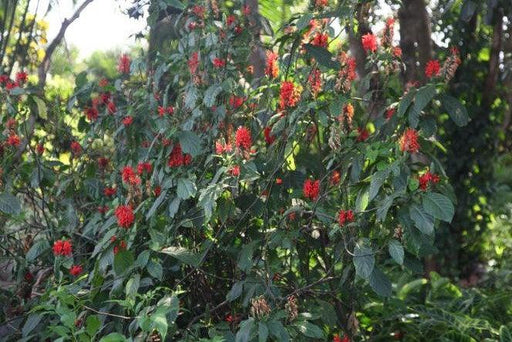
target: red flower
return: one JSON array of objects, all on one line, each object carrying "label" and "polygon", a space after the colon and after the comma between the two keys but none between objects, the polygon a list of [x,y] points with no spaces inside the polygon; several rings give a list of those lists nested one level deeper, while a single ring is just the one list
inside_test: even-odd
[{"label": "red flower", "polygon": [[94,107],[88,107],[84,109],[85,114],[88,120],[92,122],[93,121],[95,121],[98,117],[99,114],[98,110]]},{"label": "red flower", "polygon": [[242,14],[243,12],[244,16],[247,16],[251,14],[251,7],[248,5],[243,5],[242,10]]},{"label": "red flower", "polygon": [[330,177],[330,184],[334,186],[338,184],[340,184],[339,183],[341,179],[341,175],[339,171],[335,170]]},{"label": "red flower", "polygon": [[28,75],[27,73],[22,71],[17,73],[15,78],[16,82],[20,83],[21,84],[25,83],[28,79]]},{"label": "red flower", "polygon": [[192,12],[198,17],[202,19],[204,19],[205,13],[206,10],[204,6],[196,5],[192,8]]},{"label": "red flower", "polygon": [[394,47],[392,51],[394,57],[399,58],[402,56],[402,51],[400,47]]},{"label": "red flower", "polygon": [[161,192],[161,187],[159,186],[155,186],[153,192],[155,197],[156,197],[160,196]]},{"label": "red flower", "polygon": [[123,240],[120,241],[118,246],[114,246],[113,253],[114,251],[114,255],[116,255],[119,251],[124,250],[126,249],[127,245],[125,241]]},{"label": "red flower", "polygon": [[79,155],[82,151],[82,146],[76,141],[72,141],[70,145],[71,150],[74,155]]},{"label": "red flower", "polygon": [[386,110],[385,117],[388,120],[390,120],[395,113],[396,112],[396,108],[395,107],[391,107]]},{"label": "red flower", "polygon": [[53,252],[55,256],[60,256],[58,255],[66,256],[70,256],[72,253],[72,245],[70,241],[66,240],[58,240],[54,242],[53,248]]},{"label": "red flower", "polygon": [[24,280],[28,282],[30,282],[33,280],[33,276],[32,273],[27,271],[24,276]]},{"label": "red flower", "polygon": [[236,147],[242,148],[248,150],[249,150],[252,144],[250,131],[245,127],[240,126],[237,130],[235,139],[236,137],[235,143]]},{"label": "red flower", "polygon": [[135,174],[134,169],[130,166],[125,166],[122,170],[122,179],[124,183],[132,185],[137,185],[141,183],[141,180],[139,176]]},{"label": "red flower", "polygon": [[6,88],[7,90],[11,90],[19,86],[18,82],[7,81]]},{"label": "red flower", "polygon": [[17,147],[20,145],[21,141],[20,137],[16,134],[15,133],[11,133],[8,137],[6,143],[11,146]]},{"label": "red flower", "polygon": [[116,105],[114,104],[115,103],[111,101],[107,103],[107,109],[109,113],[110,114],[114,114],[117,110]]},{"label": "red flower", "polygon": [[195,75],[197,71],[199,64],[199,57],[198,52],[194,52],[190,58],[189,57],[188,64],[189,70],[191,75]]},{"label": "red flower", "polygon": [[357,128],[358,134],[357,141],[360,142],[366,141],[368,139],[369,135],[369,133],[367,129],[363,129],[359,127]]},{"label": "red flower", "polygon": [[105,214],[108,210],[109,209],[108,206],[99,206],[98,205],[97,210],[100,214]]},{"label": "red flower", "polygon": [[304,183],[303,188],[303,192],[305,197],[311,199],[311,200],[315,200],[318,198],[319,194],[319,189],[320,181],[318,180],[314,180],[307,179]]},{"label": "red flower", "polygon": [[236,17],[233,15],[229,15],[226,20],[226,23],[228,27],[231,27],[236,21]]},{"label": "red flower", "polygon": [[37,154],[42,155],[44,153],[45,149],[44,145],[41,143],[39,143],[36,147],[36,152]]},{"label": "red flower", "polygon": [[105,187],[103,191],[104,195],[108,197],[112,196],[116,194],[117,190],[115,187]]},{"label": "red flower", "polygon": [[9,118],[6,123],[6,127],[9,129],[15,129],[17,124],[17,121],[13,118]]},{"label": "red flower", "polygon": [[265,74],[271,78],[275,78],[278,76],[279,72],[278,57],[280,57],[276,53],[269,51],[267,51],[267,57],[266,61]]},{"label": "red flower", "polygon": [[69,271],[72,276],[77,276],[82,273],[83,269],[81,265],[73,265],[70,269]]},{"label": "red flower", "polygon": [[281,178],[276,178],[276,181],[275,181],[277,185],[281,185],[283,182]]},{"label": "red flower", "polygon": [[213,63],[214,67],[219,68],[224,67],[226,65],[226,61],[222,59],[218,58],[214,58]]},{"label": "red flower", "polygon": [[315,0],[315,7],[317,7],[321,9],[322,8],[326,6],[327,6],[328,2],[328,0]]},{"label": "red flower", "polygon": [[361,40],[363,48],[366,52],[375,52],[377,49],[377,42],[376,38],[373,34],[369,33],[362,36]]},{"label": "red flower", "polygon": [[243,97],[231,96],[229,99],[229,105],[234,109],[236,109],[243,105],[245,98]]},{"label": "red flower", "polygon": [[431,78],[435,76],[438,76],[440,72],[440,64],[438,60],[431,60],[429,61],[428,61],[425,67],[425,74],[427,78]]},{"label": "red flower", "polygon": [[134,221],[135,217],[132,209],[131,206],[125,205],[121,205],[116,208],[115,213],[116,219],[117,217],[117,222],[119,226],[126,229],[130,228]]},{"label": "red flower", "polygon": [[346,335],[345,334],[343,338],[342,338],[337,334],[333,336],[333,342],[350,342],[350,340],[348,336]]},{"label": "red flower", "polygon": [[231,168],[230,172],[234,177],[238,177],[240,174],[240,166],[236,165]]},{"label": "red flower", "polygon": [[142,174],[144,172],[149,173],[147,174],[151,173],[152,169],[152,164],[149,162],[140,162],[137,166],[137,170],[139,174]]},{"label": "red flower", "polygon": [[328,34],[326,33],[317,32],[313,39],[311,43],[312,45],[326,48],[328,45]]},{"label": "red flower", "polygon": [[126,116],[122,121],[122,123],[126,126],[128,126],[132,124],[133,122],[133,117],[131,116]]},{"label": "red flower", "polygon": [[270,126],[266,126],[264,129],[264,134],[265,140],[268,145],[271,145],[276,139],[276,137],[272,135],[271,136],[271,132],[272,128]]},{"label": "red flower", "polygon": [[124,54],[120,56],[118,64],[118,71],[123,74],[129,74],[130,70],[130,66],[131,62],[130,57],[126,54]]},{"label": "red flower", "polygon": [[401,138],[400,141],[400,148],[402,152],[418,153],[420,146],[418,142],[418,134],[416,130],[412,128],[408,128],[404,133]]},{"label": "red flower", "polygon": [[191,156],[188,154],[183,154],[181,146],[178,142],[177,144],[175,144],[169,158],[168,165],[171,167],[177,167],[190,164],[191,160]]},{"label": "red flower", "polygon": [[101,169],[105,169],[108,165],[109,163],[109,159],[105,157],[99,157],[97,161],[98,165]]},{"label": "red flower", "polygon": [[436,174],[432,174],[429,170],[426,173],[419,177],[419,187],[422,191],[426,191],[429,185],[433,183],[434,184],[438,183],[440,181],[440,177]]},{"label": "red flower", "polygon": [[338,216],[338,222],[340,226],[344,226],[346,222],[353,222],[354,220],[354,215],[352,210],[346,210],[348,211],[342,210],[340,210]]},{"label": "red flower", "polygon": [[280,89],[280,103],[279,105],[280,109],[284,109],[287,107],[293,107],[297,104],[300,99],[300,89],[296,87],[293,82],[287,81],[282,81]]},{"label": "red flower", "polygon": [[311,87],[312,94],[316,97],[319,92],[320,92],[322,88],[322,84],[321,71],[317,68],[316,68],[309,74],[308,79],[308,81]]},{"label": "red flower", "polygon": [[103,78],[99,80],[98,84],[100,87],[104,87],[108,86],[109,83],[108,79],[104,78]]}]

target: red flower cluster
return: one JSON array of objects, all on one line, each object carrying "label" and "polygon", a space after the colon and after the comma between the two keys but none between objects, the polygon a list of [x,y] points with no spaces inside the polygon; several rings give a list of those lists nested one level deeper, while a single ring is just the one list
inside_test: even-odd
[{"label": "red flower cluster", "polygon": [[139,162],[137,166],[137,170],[139,174],[143,174],[145,172],[148,174],[150,174],[152,170],[152,164],[149,162]]},{"label": "red flower cluster", "polygon": [[438,183],[440,181],[440,177],[436,174],[434,174],[429,171],[426,172],[426,173],[419,177],[419,187],[422,191],[426,191],[429,185],[433,183],[434,184]]},{"label": "red flower cluster", "polygon": [[330,184],[334,186],[338,184],[341,180],[341,173],[339,171],[335,170],[330,177]]},{"label": "red flower cluster", "polygon": [[109,197],[115,195],[117,190],[115,187],[108,187],[104,188],[103,192],[105,196]]},{"label": "red flower cluster", "polygon": [[16,134],[15,133],[11,133],[8,137],[6,141],[8,145],[12,146],[17,147],[20,145],[21,141],[20,137]]},{"label": "red flower cluster", "polygon": [[171,167],[177,167],[185,165],[185,166],[190,164],[191,160],[191,156],[188,154],[183,154],[181,146],[178,142],[177,144],[175,144],[169,158],[168,165]]},{"label": "red flower cluster", "polygon": [[44,153],[45,149],[44,145],[42,143],[38,143],[40,144],[37,144],[36,149],[37,154],[42,155]]},{"label": "red flower cluster", "polygon": [[355,221],[354,220],[354,214],[352,210],[340,210],[338,216],[338,222],[340,226],[344,226],[346,222],[347,223]]},{"label": "red flower cluster", "polygon": [[439,75],[440,71],[440,64],[438,60],[432,60],[428,61],[425,67],[425,74],[427,78],[431,78]]},{"label": "red flower cluster", "polygon": [[342,338],[338,335],[337,334],[333,336],[333,341],[331,342],[350,342],[350,340],[348,336],[346,335],[345,334],[343,338]]},{"label": "red flower cluster", "polygon": [[122,179],[124,183],[132,185],[138,185],[142,182],[141,181],[140,177],[136,174],[131,166],[124,166],[122,170]]},{"label": "red flower cluster", "polygon": [[132,124],[133,122],[133,117],[131,116],[125,116],[127,117],[123,118],[122,123],[126,126],[128,126]]},{"label": "red flower cluster", "polygon": [[25,72],[22,71],[17,73],[15,79],[17,83],[22,84],[26,82],[27,82],[28,78],[28,74]]},{"label": "red flower cluster", "polygon": [[374,34],[369,33],[362,36],[361,40],[363,48],[366,52],[375,52],[377,49],[377,40]]},{"label": "red flower cluster", "polygon": [[214,58],[213,63],[214,67],[219,68],[221,68],[225,66],[226,65],[226,61],[223,59],[218,58]]},{"label": "red flower cluster", "polygon": [[316,97],[319,92],[320,92],[322,88],[322,84],[321,71],[317,68],[316,68],[309,74],[308,78],[308,82],[311,87],[311,91],[314,97]]},{"label": "red flower cluster", "polygon": [[293,82],[287,81],[282,81],[280,89],[280,99],[279,108],[283,110],[288,107],[293,107],[297,104],[300,99],[300,89],[296,87]]},{"label": "red flower cluster", "polygon": [[386,120],[390,120],[392,118],[396,111],[396,108],[395,107],[391,107],[387,109],[385,115]]},{"label": "red flower cluster", "polygon": [[101,169],[105,169],[107,167],[109,163],[109,159],[105,157],[99,157],[97,161],[98,165]]},{"label": "red flower cluster", "polygon": [[126,229],[130,228],[133,223],[135,219],[135,216],[131,207],[132,206],[124,205],[120,205],[122,206],[118,206],[115,210],[115,215],[117,219],[117,222],[119,226]]},{"label": "red flower cluster", "polygon": [[315,7],[317,7],[321,9],[322,8],[326,6],[327,6],[328,2],[328,0],[315,0]]},{"label": "red flower cluster", "polygon": [[358,127],[357,129],[358,133],[358,136],[356,140],[359,142],[363,142],[367,140],[369,136],[369,132],[367,129]]},{"label": "red flower cluster", "polygon": [[279,77],[278,76],[279,72],[278,57],[280,57],[276,53],[269,51],[267,51],[267,58],[266,62],[265,73],[268,77],[273,78]]},{"label": "red flower cluster", "polygon": [[220,154],[233,152],[232,151],[232,147],[230,143],[227,143],[223,145],[220,141],[217,141],[216,144],[216,154]]},{"label": "red flower cluster", "polygon": [[58,255],[66,256],[70,256],[72,253],[72,245],[70,241],[66,240],[58,240],[54,242],[53,248],[53,252],[55,256],[60,256]]},{"label": "red flower cluster", "polygon": [[238,177],[240,174],[240,166],[238,165],[233,166],[230,170],[230,172],[234,177]]},{"label": "red flower cluster", "polygon": [[129,74],[130,70],[130,66],[131,62],[130,57],[126,54],[124,54],[120,56],[118,63],[118,71],[123,74]]},{"label": "red flower cluster", "polygon": [[77,276],[82,273],[83,269],[81,265],[73,265],[70,269],[69,271],[72,276]]},{"label": "red flower cluster", "polygon": [[234,109],[236,109],[243,105],[245,98],[244,97],[232,96],[229,99],[229,105]]},{"label": "red flower cluster", "polygon": [[167,114],[172,115],[174,112],[174,108],[173,106],[169,106],[166,108],[162,106],[158,106],[158,112],[159,116],[163,116],[165,113],[169,113]]},{"label": "red flower cluster", "polygon": [[336,90],[342,90],[346,92],[350,90],[351,86],[351,82],[356,79],[357,74],[356,73],[356,61],[354,57],[350,57],[343,51],[339,54],[338,58],[341,67],[338,74],[338,78],[336,84]]},{"label": "red flower cluster", "polygon": [[326,33],[317,32],[313,39],[311,43],[312,45],[322,47],[327,48],[328,44],[328,34]]},{"label": "red flower cluster", "polygon": [[192,13],[193,13],[198,17],[202,19],[204,19],[206,10],[204,6],[196,5],[192,8]]},{"label": "red flower cluster", "polygon": [[264,137],[267,144],[270,145],[276,140],[276,137],[272,135],[271,136],[272,127],[268,126],[267,125],[264,129]]},{"label": "red flower cluster", "polygon": [[243,148],[241,149],[249,150],[252,144],[251,133],[246,127],[244,127],[240,126],[236,131],[235,142],[236,147]]},{"label": "red flower cluster", "polygon": [[76,141],[72,141],[70,145],[71,150],[74,155],[79,155],[82,151],[82,146]]},{"label": "red flower cluster", "polygon": [[404,133],[401,138],[400,141],[400,150],[403,152],[417,153],[419,150],[420,146],[418,142],[418,133],[415,129],[411,128],[408,128]]},{"label": "red flower cluster", "polygon": [[199,64],[199,56],[198,52],[194,52],[189,59],[188,62],[189,71],[191,75],[195,75],[197,71]]},{"label": "red flower cluster", "polygon": [[303,187],[303,193],[305,197],[312,200],[316,200],[317,199],[319,195],[320,185],[320,181],[318,180],[312,180],[308,179],[304,182]]},{"label": "red flower cluster", "polygon": [[95,121],[98,117],[99,113],[96,107],[94,106],[92,107],[86,107],[84,110],[86,116],[89,121]]}]

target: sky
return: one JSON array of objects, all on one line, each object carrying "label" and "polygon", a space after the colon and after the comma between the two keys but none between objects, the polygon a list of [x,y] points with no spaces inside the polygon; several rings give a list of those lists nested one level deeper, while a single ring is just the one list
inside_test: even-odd
[{"label": "sky", "polygon": [[[125,1],[107,0],[94,0],[81,14],[79,18],[68,27],[65,37],[67,44],[76,46],[80,52],[80,60],[89,56],[96,50],[108,50],[118,48],[123,51],[129,46],[135,44],[134,34],[144,29],[146,25],[146,19],[135,20],[130,18],[122,12],[120,6]],[[74,11],[74,7],[71,0],[52,0],[57,3],[45,19],[49,24],[48,38],[50,42],[56,35],[60,27],[63,20],[70,17]],[[46,9],[49,0],[41,0],[38,12],[41,16]],[[77,0],[77,4],[81,4],[83,0]],[[31,12],[36,12],[34,7]]]}]

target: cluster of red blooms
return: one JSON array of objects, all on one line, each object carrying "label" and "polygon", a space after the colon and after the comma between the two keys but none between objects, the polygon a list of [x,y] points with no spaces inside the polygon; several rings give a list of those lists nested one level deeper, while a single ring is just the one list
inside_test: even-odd
[{"label": "cluster of red blooms", "polygon": [[384,30],[381,41],[383,46],[386,47],[391,47],[393,41],[394,31],[394,27],[395,19],[393,18],[388,18],[386,21]]},{"label": "cluster of red blooms", "polygon": [[342,336],[344,337],[342,338],[338,335],[337,334],[333,336],[333,338],[332,342],[350,342],[350,340],[348,336],[346,335]]},{"label": "cluster of red blooms", "polygon": [[131,166],[124,166],[121,172],[122,174],[122,179],[125,184],[134,185],[138,185],[142,182],[140,178],[135,172]]},{"label": "cluster of red blooms", "polygon": [[243,105],[245,98],[244,97],[232,96],[229,99],[229,105],[234,109],[236,109]]},{"label": "cluster of red blooms", "polygon": [[70,269],[69,271],[72,276],[77,276],[82,273],[83,269],[81,265],[73,265]]},{"label": "cluster of red blooms", "polygon": [[276,140],[276,137],[272,135],[271,136],[272,127],[268,126],[267,125],[264,129],[264,137],[267,144],[270,145]]},{"label": "cluster of red blooms", "polygon": [[369,136],[369,132],[366,128],[362,128],[358,127],[357,129],[358,133],[357,139],[355,139],[359,142],[363,142],[367,140]]},{"label": "cluster of red blooms", "polygon": [[344,223],[354,222],[354,214],[352,210],[340,210],[338,216],[338,222],[340,226],[344,226],[346,224]]},{"label": "cluster of red blooms", "polygon": [[279,107],[282,111],[287,108],[293,107],[297,104],[300,99],[300,89],[294,85],[294,83],[290,81],[282,81],[280,88],[280,98]]},{"label": "cluster of red blooms", "polygon": [[216,149],[216,154],[231,153],[233,149],[232,150],[232,145],[229,143],[222,144],[220,141],[217,141],[215,145]]},{"label": "cluster of red blooms", "polygon": [[418,133],[415,129],[411,128],[408,128],[404,133],[401,138],[400,141],[400,150],[403,152],[417,153],[419,151],[420,147],[419,143],[418,142]]},{"label": "cluster of red blooms", "polygon": [[15,79],[14,81],[9,78],[9,76],[5,75],[0,75],[0,85],[4,85],[7,90],[11,90],[17,87],[20,87],[25,84],[28,80],[28,75],[25,71],[21,71],[16,74]]},{"label": "cluster of red blooms", "polygon": [[267,55],[265,71],[265,75],[266,75],[270,78],[277,78],[279,73],[278,56],[279,58],[278,54],[271,51],[267,51]]},{"label": "cluster of red blooms", "polygon": [[160,117],[164,116],[164,114],[167,114],[172,115],[174,112],[174,107],[172,106],[168,106],[167,108],[162,106],[158,106],[158,113]]},{"label": "cluster of red blooms", "polygon": [[135,219],[135,216],[131,207],[132,206],[126,205],[119,205],[115,210],[115,215],[117,219],[117,222],[120,227],[127,229],[131,227]]},{"label": "cluster of red blooms", "polygon": [[230,170],[230,172],[234,177],[238,177],[240,174],[240,166],[238,165],[234,165]]},{"label": "cluster of red blooms", "polygon": [[120,240],[118,244],[115,242],[117,242],[117,238],[115,235],[110,238],[111,243],[116,244],[113,249],[113,252],[115,256],[119,251],[124,250],[126,249],[127,245],[125,241],[124,240]]},{"label": "cluster of red blooms", "polygon": [[53,248],[53,252],[55,256],[60,256],[58,255],[66,256],[70,256],[72,253],[72,245],[70,241],[66,240],[58,240],[54,242]]},{"label": "cluster of red blooms", "polygon": [[145,173],[150,174],[152,170],[152,164],[149,162],[140,162],[139,164],[138,162],[137,169],[138,172],[141,176],[145,171]]},{"label": "cluster of red blooms", "polygon": [[315,7],[319,8],[320,9],[326,6],[327,6],[328,2],[328,0],[315,0]]},{"label": "cluster of red blooms", "polygon": [[367,53],[370,52],[374,53],[377,49],[377,40],[374,34],[369,33],[362,36],[361,41],[363,48]]},{"label": "cluster of red blooms", "polygon": [[386,120],[390,120],[392,118],[396,111],[396,108],[395,107],[391,107],[387,109],[385,115]]},{"label": "cluster of red blooms", "polygon": [[316,200],[318,198],[320,189],[320,181],[318,180],[314,180],[308,179],[304,182],[303,187],[303,193],[305,197],[312,200]]},{"label": "cluster of red blooms", "polygon": [[126,54],[124,54],[120,56],[118,63],[118,71],[123,74],[129,74],[130,70],[130,66],[131,62],[130,57]]},{"label": "cluster of red blooms", "polygon": [[214,58],[212,64],[213,62],[214,67],[219,68],[221,68],[225,66],[226,65],[226,61],[223,59],[218,58]]},{"label": "cluster of red blooms", "polygon": [[308,82],[311,87],[311,91],[314,97],[316,97],[319,92],[320,92],[322,88],[322,84],[321,71],[317,68],[316,68],[309,74],[308,78]]},{"label": "cluster of red blooms", "polygon": [[19,147],[20,143],[21,143],[21,139],[20,138],[16,133],[12,132],[11,132],[9,136],[7,137],[6,142],[9,145],[15,147]]},{"label": "cluster of red blooms", "polygon": [[356,72],[356,61],[354,57],[350,57],[343,51],[339,54],[338,59],[341,67],[338,76],[335,87],[338,91],[342,90],[346,92],[350,90],[351,86],[351,82],[355,80],[357,75]]},{"label": "cluster of red blooms", "polygon": [[419,187],[422,191],[426,191],[429,185],[433,183],[434,184],[439,183],[440,179],[439,175],[431,173],[432,172],[428,171],[426,173],[419,177]]},{"label": "cluster of red blooms", "polygon": [[440,64],[438,60],[432,60],[428,61],[425,67],[425,74],[427,78],[430,78],[438,76],[440,72]]},{"label": "cluster of red blooms", "polygon": [[317,32],[313,38],[313,39],[311,42],[312,45],[321,47],[326,48],[327,48],[328,44],[328,38],[329,38],[327,33]]},{"label": "cluster of red blooms", "polygon": [[194,51],[188,61],[188,65],[190,74],[194,76],[195,75],[196,75],[198,67],[199,67],[199,53]]},{"label": "cluster of red blooms", "polygon": [[124,117],[122,121],[123,125],[128,126],[130,126],[133,122],[133,117],[131,116],[127,116],[125,117]]},{"label": "cluster of red blooms", "polygon": [[335,169],[330,177],[330,181],[329,179],[331,185],[334,186],[338,184],[341,180],[341,173],[338,171],[336,170]]},{"label": "cluster of red blooms", "polygon": [[178,142],[177,144],[175,144],[172,150],[169,158],[168,165],[171,167],[176,167],[185,166],[190,164],[192,159],[190,155],[188,154],[183,154],[181,146]]},{"label": "cluster of red blooms", "polygon": [[196,5],[191,9],[192,13],[198,17],[198,18],[203,19],[205,18],[205,14],[206,10],[204,6]]},{"label": "cluster of red blooms", "polygon": [[108,197],[112,196],[116,194],[117,190],[115,187],[105,187],[103,191],[104,195]]},{"label": "cluster of red blooms", "polygon": [[252,145],[251,132],[245,127],[241,126],[237,129],[235,137],[235,146],[242,149],[249,150],[251,150],[250,149]]},{"label": "cluster of red blooms", "polygon": [[81,154],[82,150],[82,146],[76,141],[72,141],[70,145],[71,151],[75,156],[77,156]]}]

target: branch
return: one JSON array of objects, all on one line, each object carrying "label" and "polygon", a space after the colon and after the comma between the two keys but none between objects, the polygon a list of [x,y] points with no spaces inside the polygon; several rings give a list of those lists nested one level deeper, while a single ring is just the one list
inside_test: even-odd
[{"label": "branch", "polygon": [[85,0],[77,9],[73,15],[69,19],[65,19],[62,23],[59,31],[57,35],[53,40],[48,46],[45,52],[45,55],[42,62],[38,68],[38,75],[39,77],[38,86],[40,89],[44,88],[46,81],[47,74],[50,64],[51,58],[55,50],[64,38],[67,28],[71,24],[79,17],[81,13],[88,5],[95,0]]}]

